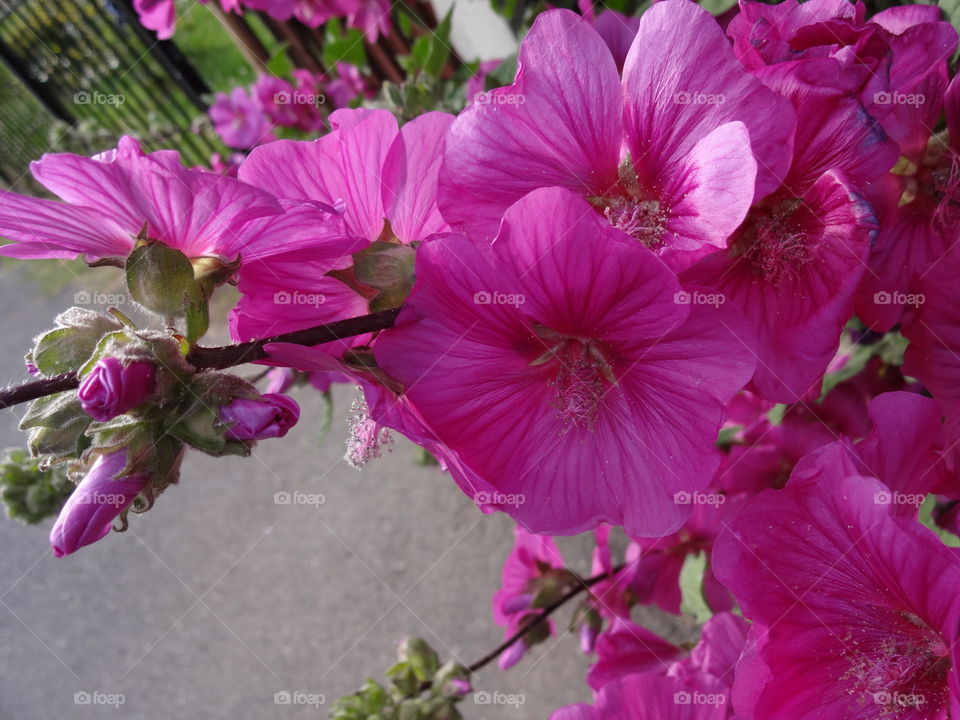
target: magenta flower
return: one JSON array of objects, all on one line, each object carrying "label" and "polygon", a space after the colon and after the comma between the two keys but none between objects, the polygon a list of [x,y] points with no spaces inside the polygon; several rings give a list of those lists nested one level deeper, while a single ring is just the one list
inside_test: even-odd
[{"label": "magenta flower", "polygon": [[90,158],[69,154],[48,154],[30,166],[34,177],[46,188],[66,202],[34,198],[0,190],[0,235],[15,241],[0,248],[0,255],[21,258],[74,258],[83,256],[89,261],[112,257],[124,259],[132,250],[139,234],[146,224],[147,236],[178,249],[191,258],[213,256],[234,261],[242,249],[245,258],[257,255],[259,236],[248,232],[248,223],[257,218],[274,215],[283,211],[272,195],[229,178],[184,168],[174,150],[144,154],[135,138],[123,137],[116,149]]},{"label": "magenta flower", "polygon": [[960,296],[951,290],[960,265],[960,252],[953,248],[922,277],[916,288],[921,301],[904,316],[903,333],[910,341],[905,357],[904,372],[920,379],[939,404],[945,418],[944,427],[947,449],[951,459],[951,468],[957,468],[957,442],[960,438],[960,348]]},{"label": "magenta flower", "polygon": [[261,74],[250,88],[250,96],[258,104],[266,118],[267,123],[271,123],[285,127],[294,127],[297,123],[297,108],[292,102],[295,89],[286,79],[271,75]]},{"label": "magenta flower", "polygon": [[125,365],[118,358],[108,357],[100,360],[82,380],[78,390],[78,396],[83,410],[97,421],[104,422],[135,408],[143,403],[154,392],[156,369],[151,362],[139,361]]},{"label": "magenta flower", "polygon": [[487,76],[498,68],[501,64],[503,60],[495,59],[480,62],[475,73],[466,81],[466,96],[468,104],[474,100],[479,94],[485,92],[485,87]]},{"label": "magenta flower", "polygon": [[757,71],[768,84],[791,101],[797,113],[798,123],[791,166],[780,189],[753,207],[742,226],[731,237],[728,248],[706,257],[685,276],[683,280],[715,288],[744,313],[760,341],[757,371],[750,388],[770,401],[789,402],[819,395],[820,381],[834,355],[844,326],[853,312],[854,296],[867,267],[867,257],[879,226],[874,212],[859,190],[880,180],[898,159],[899,151],[851,94],[833,58],[822,58]]},{"label": "magenta flower", "polygon": [[[276,245],[268,263],[249,263],[241,274],[240,289],[244,296],[231,315],[231,329],[235,339],[246,340],[369,313],[369,300],[326,273],[351,267],[351,254],[365,249],[373,240],[390,238],[407,244],[449,229],[436,209],[436,187],[443,137],[453,118],[443,113],[428,113],[408,123],[399,132],[394,116],[383,110],[337,110],[331,116],[332,131],[315,142],[279,141],[255,150],[241,168],[240,179],[271,192],[282,192],[293,204],[320,203],[342,209],[342,217],[307,219],[288,232],[304,242],[294,246],[287,240]],[[361,337],[350,340],[343,348],[370,339]],[[309,215],[310,209],[301,209],[296,212]]]},{"label": "magenta flower", "polygon": [[844,177],[828,172],[799,200],[784,194],[767,205],[753,209],[746,223],[732,237],[729,249],[710,254],[683,276],[684,281],[713,287],[745,314],[758,338],[758,364],[750,389],[771,401],[790,402],[819,394],[820,381],[835,352],[843,327],[852,313],[854,293],[866,267],[866,256],[877,225],[870,206],[862,200]]},{"label": "magenta flower", "polygon": [[608,629],[599,635],[596,645],[597,660],[591,667],[587,677],[587,684],[596,691],[629,675],[650,673],[654,674],[665,675],[674,663],[686,655],[680,648],[644,627],[622,618],[615,618]]},{"label": "magenta flower", "polygon": [[141,24],[145,27],[156,32],[158,40],[166,40],[172,37],[174,33],[176,20],[176,10],[174,0],[134,0],[133,6],[139,17]]},{"label": "magenta flower", "polygon": [[643,16],[624,66],[622,83],[610,49],[587,21],[565,9],[541,13],[521,47],[518,73],[513,85],[490,91],[459,115],[448,136],[440,185],[440,208],[445,220],[478,242],[493,237],[506,208],[537,187],[562,186],[590,200],[596,212],[650,248],[690,251],[706,246],[722,247],[744,217],[752,201],[776,188],[786,172],[794,122],[790,106],[742,68],[713,16],[687,0],[668,0],[654,4]]},{"label": "magenta flower", "polygon": [[127,467],[127,454],[124,449],[98,456],[85,477],[73,492],[62,509],[50,533],[50,542],[55,556],[62,557],[103,538],[109,531],[114,521],[133,501],[143,488],[147,479],[146,475],[138,473],[123,475]]},{"label": "magenta flower", "polygon": [[371,98],[371,91],[360,71],[356,66],[346,62],[336,62],[336,77],[326,83],[325,89],[334,108],[345,108],[356,98],[362,96],[366,98]]},{"label": "magenta flower", "polygon": [[380,238],[388,219],[395,238],[406,244],[449,229],[436,208],[437,179],[443,140],[453,118],[443,113],[428,113],[408,123],[399,131],[393,114],[383,110],[348,109],[335,111],[330,117],[332,131],[315,141],[280,141],[255,149],[241,167],[240,176],[243,181],[293,200],[321,202],[331,206],[342,205],[348,232],[372,241]]},{"label": "magenta flower", "polygon": [[239,149],[248,149],[272,140],[271,126],[264,111],[264,107],[242,87],[235,87],[227,94],[220,92],[215,95],[214,102],[210,107],[209,114],[215,129],[227,146]]},{"label": "magenta flower", "polygon": [[810,720],[833,717],[878,720],[891,717],[925,719],[953,717],[959,708],[951,651],[958,639],[956,587],[960,586],[960,559],[914,520],[897,516],[883,498],[888,489],[877,480],[852,472],[839,444],[803,462],[783,491],[765,491],[751,500],[717,542],[713,558],[717,575],[735,594],[746,617],[753,621],[747,647],[737,669],[733,693],[736,713],[746,720]]},{"label": "magenta flower", "polygon": [[[735,516],[743,500],[744,496],[729,496],[717,493],[679,493],[676,500],[691,504],[692,510],[689,518],[682,528],[675,533],[659,538],[635,539],[640,554],[629,569],[629,588],[638,603],[655,604],[665,611],[677,615],[681,614],[681,600],[680,575],[687,557],[702,552],[710,553],[716,538],[729,519]],[[733,604],[729,592],[716,579],[712,566],[708,561],[703,580],[703,592],[709,607],[715,612],[731,610]]]},{"label": "magenta flower", "polygon": [[[500,588],[494,594],[492,600],[493,615],[496,623],[504,628],[505,639],[514,635],[523,625],[540,612],[533,607],[534,600],[545,586],[549,587],[552,570],[565,570],[563,557],[552,538],[529,533],[518,526],[515,530],[515,544],[504,563]],[[501,656],[499,662],[501,669],[507,669],[521,659],[527,647],[525,640],[520,640]],[[553,630],[552,622],[546,621],[552,634]]]},{"label": "magenta flower", "polygon": [[714,616],[703,625],[699,641],[688,653],[647,629],[618,617],[608,630],[601,635],[597,644],[598,659],[588,672],[587,681],[593,690],[599,691],[607,685],[616,683],[629,676],[638,674],[665,675],[681,679],[695,687],[706,676],[722,685],[724,695],[733,684],[735,668],[745,645],[749,624],[741,618],[728,612],[722,612]]},{"label": "magenta flower", "polygon": [[266,393],[255,399],[242,398],[238,397],[219,408],[220,421],[229,426],[226,434],[229,440],[252,441],[263,439],[283,437],[298,422],[300,414],[299,405],[287,395],[275,393]]},{"label": "magenta flower", "polygon": [[462,489],[475,498],[482,492],[489,506],[507,512],[533,532],[570,533],[585,531],[604,521],[624,525],[633,536],[659,536],[678,529],[690,509],[674,501],[675,492],[701,490],[719,462],[714,445],[726,402],[754,370],[749,337],[738,314],[721,305],[690,304],[675,275],[648,250],[600,219],[584,200],[563,188],[537,190],[507,210],[499,235],[489,250],[456,235],[428,241],[418,250],[416,283],[395,328],[380,335],[374,351],[379,365],[406,388],[406,396],[468,472],[453,472]]},{"label": "magenta flower", "polygon": [[348,15],[348,26],[362,31],[367,42],[374,43],[379,36],[389,36],[392,27],[391,20],[391,12],[392,4],[390,0],[359,0],[359,7]]},{"label": "magenta flower", "polygon": [[703,676],[694,684],[670,677],[648,674],[633,674],[619,681],[605,685],[599,692],[594,705],[579,704],[559,709],[550,715],[550,720],[660,720],[725,720],[729,717],[724,684],[708,676]]},{"label": "magenta flower", "polygon": [[878,120],[886,133],[900,145],[903,153],[908,155],[921,150],[939,111],[938,103],[931,101],[946,88],[948,62],[957,45],[957,34],[937,7],[893,7],[876,14],[865,22],[865,4],[824,0],[806,3],[789,0],[775,5],[743,0],[740,13],[731,20],[728,30],[738,56],[744,65],[762,77],[770,77],[766,70],[776,73],[782,69],[824,60],[833,61],[851,95],[858,95],[868,112]]},{"label": "magenta flower", "polygon": [[873,426],[870,432],[859,442],[852,446],[852,454],[859,473],[880,479],[892,492],[887,496],[895,514],[915,516],[920,504],[927,494],[946,494],[960,497],[960,486],[944,460],[945,447],[941,408],[935,400],[916,393],[906,392],[889,392],[877,396],[870,402],[869,413]]},{"label": "magenta flower", "polygon": [[916,309],[926,298],[921,285],[930,290],[930,283],[922,282],[956,243],[956,227],[960,217],[960,83],[955,76],[943,97],[948,136],[932,136],[940,106],[940,96],[931,92],[929,105],[938,111],[926,126],[922,145],[914,152],[904,151],[909,160],[902,174],[892,175],[884,188],[886,217],[869,261],[870,270],[864,277],[857,300],[857,314],[874,329],[887,331],[899,321],[903,312]]},{"label": "magenta flower", "polygon": [[588,0],[579,0],[578,7],[585,19],[592,23],[598,33],[604,40],[611,52],[617,65],[619,71],[622,71],[627,55],[639,28],[640,18],[626,16],[619,12],[607,9],[596,15],[592,2]]}]

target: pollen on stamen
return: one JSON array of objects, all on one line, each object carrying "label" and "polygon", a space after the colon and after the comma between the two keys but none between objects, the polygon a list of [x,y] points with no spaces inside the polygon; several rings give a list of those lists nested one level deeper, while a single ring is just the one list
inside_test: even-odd
[{"label": "pollen on stamen", "polygon": [[740,256],[751,265],[754,274],[774,285],[778,285],[786,279],[797,277],[800,269],[814,258],[816,246],[806,231],[784,220],[784,216],[777,214],[770,214],[755,219],[734,243],[733,248],[735,254]]},{"label": "pollen on stamen", "polygon": [[350,434],[347,440],[347,450],[344,458],[354,469],[360,469],[372,459],[381,457],[384,447],[389,451],[393,441],[393,435],[390,429],[378,423],[369,416],[369,409],[361,391],[351,406],[349,421]]},{"label": "pollen on stamen", "polygon": [[840,680],[849,682],[849,693],[858,696],[865,708],[865,717],[894,719],[921,708],[934,712],[945,702],[942,689],[946,672],[943,668],[943,657],[947,652],[945,646],[931,638],[916,637],[913,641],[887,638],[874,648],[854,650],[850,658],[850,668]]},{"label": "pollen on stamen", "polygon": [[630,235],[641,242],[650,249],[655,251],[661,249],[665,244],[664,238],[666,231],[666,211],[660,202],[656,200],[637,200],[623,197],[614,199],[605,206],[604,215],[612,226]]},{"label": "pollen on stamen", "polygon": [[930,173],[931,191],[936,204],[933,213],[934,221],[941,226],[950,227],[955,224],[960,217],[960,155],[952,151],[948,151]]}]

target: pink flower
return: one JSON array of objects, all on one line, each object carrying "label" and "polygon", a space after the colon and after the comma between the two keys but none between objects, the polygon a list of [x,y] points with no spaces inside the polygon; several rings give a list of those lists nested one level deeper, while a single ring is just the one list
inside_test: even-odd
[{"label": "pink flower", "polygon": [[227,94],[220,92],[215,95],[214,102],[208,111],[216,131],[228,146],[239,149],[249,149],[273,139],[271,133],[271,128],[262,105],[242,87],[235,87]]},{"label": "pink flower", "polygon": [[507,512],[533,532],[576,533],[605,522],[624,525],[633,536],[659,536],[678,529],[690,508],[674,502],[674,493],[702,489],[719,462],[714,444],[726,402],[754,370],[749,337],[738,315],[722,306],[688,304],[675,275],[648,250],[600,219],[584,200],[563,188],[536,190],[508,210],[496,240],[489,249],[455,235],[426,241],[418,251],[416,284],[394,328],[379,336],[374,350],[379,365],[406,388],[406,396],[467,471],[454,477],[470,496],[526,498],[522,503],[491,501],[481,503]]},{"label": "pink flower", "polygon": [[359,0],[359,7],[348,15],[348,26],[363,31],[366,40],[371,43],[375,42],[379,36],[388,36],[391,30],[391,12],[392,4],[390,0]]},{"label": "pink flower", "polygon": [[[702,552],[709,554],[720,531],[737,512],[745,496],[729,496],[717,493],[699,493],[694,495],[680,494],[679,500],[692,503],[691,515],[682,528],[675,533],[661,538],[635,540],[639,554],[625,572],[629,572],[629,589],[639,604],[655,604],[666,612],[681,615],[681,600],[680,575],[687,557]],[[703,581],[703,591],[709,607],[715,612],[730,610],[733,605],[729,592],[716,580],[712,565],[708,562]]]},{"label": "pink flower", "polygon": [[245,258],[255,257],[261,248],[259,235],[249,233],[249,221],[282,212],[274,196],[230,178],[184,168],[174,150],[144,154],[135,138],[123,137],[117,149],[89,158],[68,154],[48,154],[30,166],[34,177],[46,188],[66,202],[34,198],[0,190],[0,234],[16,242],[0,247],[0,255],[22,258],[75,258],[82,255],[89,261],[112,257],[124,258],[133,250],[136,238],[146,225],[147,236],[180,250],[190,258],[214,256],[234,261],[242,249]]},{"label": "pink flower", "polygon": [[154,392],[155,378],[155,366],[151,363],[143,361],[133,362],[127,365],[117,358],[109,357],[100,360],[82,380],[78,390],[78,397],[85,412],[99,422],[105,422],[142,404]]},{"label": "pink flower", "polygon": [[337,74],[335,78],[326,83],[325,89],[334,108],[345,108],[355,99],[360,96],[370,98],[371,92],[359,69],[350,63],[342,62],[336,62],[336,68]]},{"label": "pink flower", "polygon": [[584,197],[612,224],[658,252],[691,251],[707,246],[723,247],[753,201],[779,186],[788,166],[794,120],[790,106],[742,68],[714,18],[689,0],[668,0],[653,5],[642,17],[621,77],[608,46],[587,21],[564,9],[541,13],[521,47],[518,73],[513,85],[491,91],[460,114],[448,135],[440,185],[440,209],[446,221],[478,242],[493,237],[506,208],[537,187],[562,186]]},{"label": "pink flower", "polygon": [[[864,277],[857,299],[857,314],[874,329],[886,332],[899,321],[904,311],[913,309],[923,302],[922,284],[929,289],[930,284],[921,282],[956,242],[956,227],[960,218],[960,82],[955,76],[943,96],[931,91],[923,108],[932,107],[936,111],[924,128],[923,142],[914,152],[903,151],[909,160],[901,174],[889,176],[880,198],[885,215],[881,231],[869,260],[869,271]],[[938,119],[942,96],[948,133],[947,137],[931,136]]]},{"label": "pink flower", "polygon": [[[269,262],[246,265],[239,284],[244,296],[230,317],[234,339],[246,340],[369,313],[368,299],[349,288],[346,284],[327,275],[331,270],[346,270],[354,263],[350,254],[360,252],[376,239],[390,239],[408,244],[449,229],[436,209],[436,185],[444,134],[454,118],[443,113],[428,113],[398,128],[394,116],[383,110],[338,110],[331,115],[332,132],[313,142],[279,141],[255,150],[239,170],[241,179],[270,192],[280,192],[294,204],[322,204],[342,209],[342,217],[308,218],[289,231],[304,241],[300,245],[278,244]],[[342,347],[358,344],[370,338],[355,338]],[[280,307],[277,299],[290,299]]]},{"label": "pink flower", "polygon": [[943,430],[941,408],[935,400],[916,393],[906,392],[889,392],[877,396],[870,403],[868,411],[874,426],[863,440],[851,446],[856,466],[862,474],[878,478],[892,491],[889,497],[894,513],[915,517],[920,503],[927,494],[946,494],[960,497],[960,487],[944,461],[945,441]]},{"label": "pink flower", "polygon": [[646,628],[622,618],[615,618],[610,627],[598,637],[596,648],[598,657],[596,662],[592,665],[587,676],[587,684],[596,691],[629,675],[650,673],[664,675],[676,661],[684,657],[685,653],[679,648]]},{"label": "pink flower", "polygon": [[235,398],[230,403],[219,408],[220,421],[229,426],[227,433],[228,439],[244,441],[283,437],[298,422],[300,413],[299,405],[289,396],[275,393],[266,393],[255,399]]},{"label": "pink flower", "polygon": [[749,388],[768,400],[790,402],[818,394],[823,374],[835,353],[843,327],[852,313],[854,293],[865,268],[865,259],[877,225],[871,209],[843,176],[829,171],[798,200],[785,193],[753,211],[731,240],[730,248],[707,256],[683,276],[684,281],[713,288],[745,314],[760,341],[757,370]]},{"label": "pink flower", "polygon": [[960,438],[960,339],[960,295],[952,290],[960,264],[960,253],[955,248],[940,259],[930,270],[920,277],[916,289],[919,294],[918,304],[905,315],[902,331],[910,341],[905,357],[904,372],[920,379],[939,404],[945,418],[944,430],[947,439],[946,443],[951,460],[951,469],[957,469],[957,442]]},{"label": "pink flower", "polygon": [[768,400],[787,403],[819,395],[820,381],[836,351],[841,332],[853,311],[854,297],[867,266],[867,257],[879,226],[874,211],[860,191],[882,178],[898,159],[899,151],[854,97],[835,60],[826,58],[762,68],[757,75],[794,104],[798,119],[792,163],[781,188],[752,208],[743,224],[731,237],[728,248],[705,257],[683,279],[715,288],[744,313],[759,338],[758,366],[750,388]]},{"label": "pink flower", "polygon": [[[879,121],[887,135],[897,142],[906,156],[921,150],[939,112],[939,104],[933,100],[946,86],[948,62],[956,47],[958,35],[936,7],[894,7],[878,13],[865,23],[865,4],[831,0],[802,3],[792,0],[773,5],[745,0],[738,15],[731,20],[728,29],[738,56],[745,66],[764,78],[766,69],[776,71],[812,62],[833,63],[853,93],[858,94],[867,111]],[[896,96],[923,100],[899,101]]]},{"label": "pink flower", "polygon": [[783,491],[768,490],[753,498],[717,541],[713,559],[717,575],[735,594],[746,617],[753,621],[746,650],[737,669],[733,693],[736,711],[746,720],[811,720],[823,718],[944,718],[960,709],[950,654],[958,639],[956,587],[960,586],[960,560],[931,533],[910,518],[898,517],[882,499],[887,490],[878,480],[852,472],[839,444],[802,462]]},{"label": "pink flower", "polygon": [[[515,530],[515,544],[503,566],[501,586],[492,597],[493,616],[496,623],[505,628],[504,639],[510,638],[540,611],[534,607],[534,602],[540,593],[555,589],[556,581],[552,581],[551,570],[565,570],[563,557],[552,538],[530,534],[518,526]],[[505,670],[520,660],[527,646],[525,640],[521,640],[500,657],[500,667]],[[552,633],[552,625],[548,621],[548,626]]]},{"label": "pink flower", "polygon": [[285,79],[272,75],[260,74],[250,89],[250,95],[259,106],[269,122],[285,127],[294,127],[297,122],[297,107],[292,103],[293,95],[295,88]]},{"label": "pink flower", "polygon": [[605,685],[598,694],[594,705],[579,704],[559,709],[550,715],[550,720],[725,720],[729,714],[723,684],[706,675],[693,684],[671,677],[647,674],[628,675],[623,680]]},{"label": "pink flower", "polygon": [[133,6],[138,14],[141,24],[145,27],[156,32],[158,40],[166,40],[172,37],[174,33],[176,20],[176,10],[174,0],[134,0]]},{"label": "pink flower", "polygon": [[604,10],[598,13],[593,21],[594,26],[598,34],[603,38],[615,60],[618,70],[622,71],[631,46],[640,26],[640,18],[624,16],[623,14],[613,10]]},{"label": "pink flower", "polygon": [[330,117],[332,131],[315,141],[280,141],[255,149],[241,167],[240,176],[243,181],[293,200],[317,201],[332,206],[343,205],[348,232],[372,242],[382,236],[385,220],[389,220],[393,234],[402,242],[409,243],[449,229],[436,209],[437,177],[443,140],[453,117],[442,113],[428,113],[408,123],[399,131],[393,114],[383,110],[346,109],[336,111]]},{"label": "pink flower", "polygon": [[476,71],[466,82],[466,96],[468,104],[474,101],[478,94],[485,92],[485,87],[487,76],[498,68],[501,64],[502,60],[496,59],[480,62]]},{"label": "pink flower", "polygon": [[143,488],[147,479],[146,475],[138,473],[123,475],[127,467],[127,454],[124,449],[98,456],[86,475],[68,499],[50,533],[50,542],[55,556],[62,557],[103,538],[109,531],[113,522],[133,501]]}]

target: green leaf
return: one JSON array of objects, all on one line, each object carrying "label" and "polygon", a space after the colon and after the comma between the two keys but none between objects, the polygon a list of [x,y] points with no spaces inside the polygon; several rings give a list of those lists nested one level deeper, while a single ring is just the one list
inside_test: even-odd
[{"label": "green leaf", "polygon": [[323,54],[324,65],[329,68],[334,68],[337,62],[345,62],[360,67],[367,65],[367,58],[364,46],[364,38],[362,32],[352,28],[342,32],[339,23],[335,19],[327,22],[326,42]]},{"label": "green leaf", "polygon": [[289,47],[288,43],[282,43],[266,63],[266,68],[272,75],[285,78],[290,76],[294,67],[289,57]]},{"label": "green leaf", "polygon": [[946,530],[938,525],[933,517],[933,512],[936,505],[936,497],[931,494],[926,497],[920,508],[919,517],[920,522],[934,532],[946,546],[955,548],[960,547],[960,537]]},{"label": "green leaf", "polygon": [[58,513],[75,487],[60,467],[42,471],[38,460],[30,458],[24,450],[17,448],[5,450],[0,457],[0,499],[5,505],[9,517],[18,519],[30,524],[37,523]]},{"label": "green leaf", "polygon": [[712,617],[713,613],[706,601],[703,592],[703,580],[707,564],[707,554],[702,551],[694,555],[688,555],[685,560],[680,574],[680,585],[682,594],[681,607],[682,612],[692,616],[700,623],[704,623]]},{"label": "green leaf", "polygon": [[708,11],[715,15],[720,15],[737,5],[737,0],[699,0],[699,4]]},{"label": "green leaf", "polygon": [[[956,29],[960,32],[960,0],[939,0],[938,5],[942,10],[947,21]],[[955,52],[954,59],[958,56]]]},{"label": "green leaf", "polygon": [[159,242],[149,242],[135,249],[128,258],[126,266],[126,276],[128,289],[133,299],[152,311],[169,319],[184,314],[186,307],[196,291],[193,267],[188,257],[178,250]]}]

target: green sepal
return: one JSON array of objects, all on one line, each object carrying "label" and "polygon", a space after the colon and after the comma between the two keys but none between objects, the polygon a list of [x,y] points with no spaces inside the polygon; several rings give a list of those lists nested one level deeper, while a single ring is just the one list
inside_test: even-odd
[{"label": "green sepal", "polygon": [[85,420],[89,423],[93,420],[84,412],[75,392],[71,390],[42,397],[35,400],[30,404],[19,425],[19,429],[24,430],[37,427],[60,428]]},{"label": "green sepal", "polygon": [[231,455],[245,456],[250,454],[252,443],[227,439],[226,432],[230,428],[219,419],[219,408],[237,398],[257,399],[260,395],[253,385],[234,375],[226,373],[206,372],[193,377],[185,394],[185,406],[169,415],[176,420],[167,426],[168,431],[174,436],[196,449],[214,456]]},{"label": "green sepal", "polygon": [[89,417],[61,427],[35,427],[30,430],[28,436],[28,446],[33,456],[38,457],[45,456],[44,460],[48,462],[53,459],[74,458],[78,457],[84,448],[84,433],[90,423]]},{"label": "green sepal", "polygon": [[370,310],[374,312],[400,306],[410,293],[414,279],[415,248],[394,242],[375,241],[366,249],[354,255],[354,275],[357,281],[378,291],[377,295],[370,301]]},{"label": "green sepal", "polygon": [[106,334],[119,328],[121,324],[110,315],[81,308],[73,307],[57,316],[55,320],[57,327],[40,335],[36,340],[28,358],[44,376],[49,376],[76,371],[91,355],[102,337]]}]

